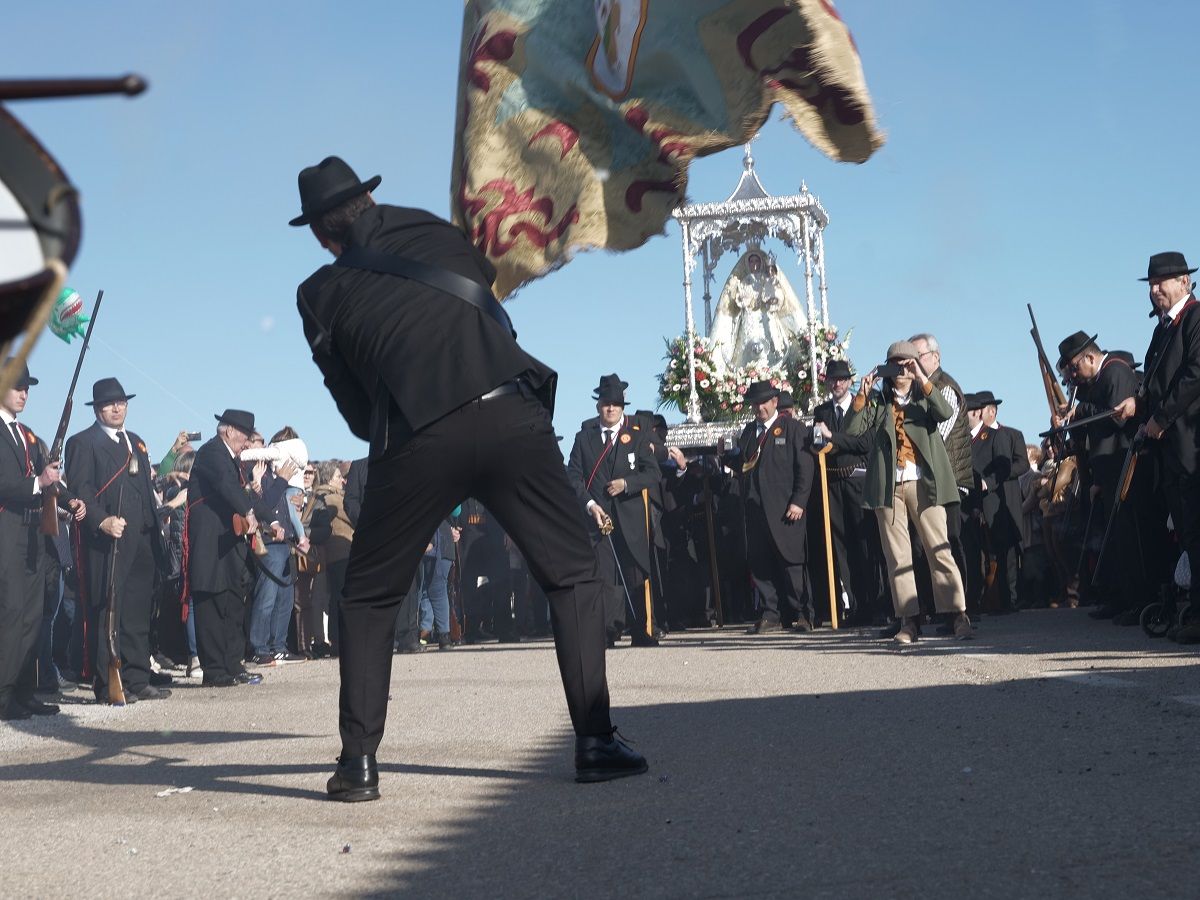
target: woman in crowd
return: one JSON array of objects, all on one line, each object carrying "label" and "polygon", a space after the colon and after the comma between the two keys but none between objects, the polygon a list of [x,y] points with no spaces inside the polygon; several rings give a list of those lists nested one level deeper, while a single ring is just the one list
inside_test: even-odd
[{"label": "woman in crowd", "polygon": [[329,655],[329,646],[326,640],[324,623],[328,600],[325,548],[331,535],[329,519],[330,511],[321,492],[318,468],[311,463],[303,469],[303,493],[295,499],[300,505],[300,520],[311,545],[307,553],[296,552],[297,574],[295,600],[295,629],[297,651],[314,659]]},{"label": "woman in crowd", "polygon": [[336,655],[338,651],[338,627],[337,620],[345,580],[351,541],[354,529],[344,509],[344,477],[339,460],[321,462],[318,467],[319,486],[316,490],[328,509],[331,534],[323,549],[328,595],[328,647],[331,654]]}]

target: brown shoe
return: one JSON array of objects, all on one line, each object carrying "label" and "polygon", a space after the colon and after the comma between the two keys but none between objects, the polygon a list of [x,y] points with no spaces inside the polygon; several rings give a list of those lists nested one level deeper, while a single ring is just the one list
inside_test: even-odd
[{"label": "brown shoe", "polygon": [[955,640],[967,640],[973,638],[973,628],[970,620],[968,616],[965,612],[960,612],[952,622],[953,633]]},{"label": "brown shoe", "polygon": [[918,617],[905,617],[900,629],[893,639],[896,643],[906,645],[914,643],[918,638],[920,631]]}]

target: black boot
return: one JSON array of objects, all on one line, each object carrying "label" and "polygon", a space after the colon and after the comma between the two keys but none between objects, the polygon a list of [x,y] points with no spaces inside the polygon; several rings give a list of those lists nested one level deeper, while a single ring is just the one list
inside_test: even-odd
[{"label": "black boot", "polygon": [[649,769],[645,759],[616,736],[615,728],[612,734],[593,736],[577,736],[575,756],[576,782],[585,783],[601,782],[643,773]]},{"label": "black boot", "polygon": [[334,773],[327,782],[327,793],[331,799],[346,802],[354,802],[380,799],[378,787],[378,773],[374,755],[351,756],[343,755],[338,758],[338,765]]}]

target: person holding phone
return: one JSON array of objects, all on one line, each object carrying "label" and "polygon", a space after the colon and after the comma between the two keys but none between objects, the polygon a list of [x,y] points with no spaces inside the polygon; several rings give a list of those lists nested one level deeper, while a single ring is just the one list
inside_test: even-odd
[{"label": "person holding phone", "polygon": [[917,586],[913,571],[909,524],[911,519],[927,556],[932,578],[936,611],[951,614],[952,633],[959,640],[973,637],[971,622],[966,613],[963,583],[947,537],[947,506],[958,502],[957,482],[937,426],[952,415],[951,406],[926,375],[918,361],[918,351],[910,341],[897,341],[888,348],[886,363],[866,374],[846,416],[845,429],[849,435],[870,435],[864,491],[864,506],[875,511],[889,572],[895,613],[902,623],[894,639],[898,644],[912,644],[920,634]]}]

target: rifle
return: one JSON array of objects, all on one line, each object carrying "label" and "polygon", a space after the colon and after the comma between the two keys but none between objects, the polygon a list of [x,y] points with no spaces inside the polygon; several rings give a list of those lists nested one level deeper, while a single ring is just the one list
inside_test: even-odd
[{"label": "rifle", "polygon": [[1113,499],[1107,524],[1091,581],[1093,587],[1097,586],[1101,571],[1101,565],[1110,541],[1120,508],[1128,496],[1137,465],[1137,458],[1145,440],[1144,432],[1139,432],[1131,443],[1125,459],[1119,479],[1117,496]]},{"label": "rifle", "polygon": [[[73,396],[104,292],[100,289],[86,331],[55,436],[49,451],[48,463],[52,464],[61,460],[66,436],[73,408]],[[60,488],[57,483],[49,487],[43,492],[40,531],[44,536],[58,537],[59,527],[57,511],[57,500]]]},{"label": "rifle", "polygon": [[[120,671],[121,665],[117,645],[116,580],[119,539],[114,539],[111,552],[110,569],[107,588],[107,605],[105,626],[109,659],[108,664],[108,702],[115,706],[125,706],[126,700]],[[120,519],[123,496],[124,480],[118,485],[118,496],[115,516]]]},{"label": "rifle", "polygon": [[1056,426],[1044,432],[1039,433],[1038,437],[1047,438],[1052,438],[1078,428],[1110,419],[1115,415],[1115,410],[1110,409],[1084,418],[1068,422],[1060,426]]},{"label": "rifle", "polygon": [[[1030,317],[1032,326],[1030,332],[1037,352],[1040,372],[1050,413],[1052,417],[1059,415],[1060,409],[1067,405],[1067,400],[1059,383],[1056,370],[1051,366],[1040,337],[1040,332],[1032,309],[1032,305],[1027,303],[1027,307]],[[1056,457],[1060,459],[1065,456],[1065,439],[1057,438],[1054,444]]]}]

